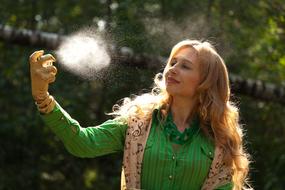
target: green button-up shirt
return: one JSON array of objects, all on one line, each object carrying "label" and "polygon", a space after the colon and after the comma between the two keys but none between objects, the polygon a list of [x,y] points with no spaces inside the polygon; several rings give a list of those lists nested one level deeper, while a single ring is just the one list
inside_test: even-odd
[{"label": "green button-up shirt", "polygon": [[[154,112],[152,126],[147,142],[144,154],[142,169],[141,181],[142,189],[151,190],[164,189],[199,190],[207,176],[214,155],[214,144],[200,132],[196,133],[190,140],[182,145],[172,143],[164,131],[164,126],[159,124],[157,112]],[[98,126],[92,127],[82,128],[78,122],[70,117],[66,111],[57,104],[51,113],[41,116],[46,124],[63,142],[68,151],[72,154],[79,157],[94,157],[122,151],[124,150],[125,133],[128,126],[123,122],[117,119],[109,120]],[[228,190],[232,189],[232,183],[230,183],[216,189],[217,190]],[[167,122],[173,122],[171,117]]]}]

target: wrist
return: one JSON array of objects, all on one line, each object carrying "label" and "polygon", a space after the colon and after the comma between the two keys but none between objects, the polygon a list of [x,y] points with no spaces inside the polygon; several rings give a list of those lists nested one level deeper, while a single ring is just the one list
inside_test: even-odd
[{"label": "wrist", "polygon": [[36,94],[38,95],[33,95],[33,98],[37,104],[40,104],[49,97],[49,93],[47,91],[46,93]]},{"label": "wrist", "polygon": [[54,96],[49,95],[43,100],[40,101],[42,102],[35,102],[36,105],[38,110],[39,110],[40,113],[47,114],[51,112],[52,112],[53,108],[54,110],[55,105],[55,101],[53,97]]}]

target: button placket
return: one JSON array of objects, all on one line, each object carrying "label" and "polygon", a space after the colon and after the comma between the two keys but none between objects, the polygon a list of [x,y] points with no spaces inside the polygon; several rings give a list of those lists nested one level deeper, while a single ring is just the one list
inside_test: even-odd
[{"label": "button placket", "polygon": [[170,183],[170,186],[172,186],[174,182],[174,175],[176,168],[177,157],[175,153],[173,153],[171,159],[172,165],[171,163],[172,167],[172,168],[169,175],[168,174],[168,179]]}]

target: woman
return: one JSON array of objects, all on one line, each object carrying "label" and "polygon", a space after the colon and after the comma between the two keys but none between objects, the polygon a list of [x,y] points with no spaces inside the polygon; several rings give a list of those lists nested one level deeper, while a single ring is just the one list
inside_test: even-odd
[{"label": "woman", "polygon": [[32,93],[44,121],[63,142],[68,151],[79,157],[94,157],[120,151],[124,151],[121,189],[187,189],[196,190],[200,189],[207,190],[214,189],[225,190],[232,189],[239,190],[244,188],[249,165],[248,156],[242,147],[242,130],[238,122],[239,118],[238,110],[230,101],[230,92],[228,74],[223,60],[214,49],[210,43],[193,40],[184,40],[174,46],[162,75],[157,75],[155,79],[155,86],[152,91],[132,99],[126,98],[122,105],[116,105],[112,114],[117,117],[113,120],[109,120],[96,127],[81,128],[78,122],[71,118],[48,93],[48,84],[55,81],[56,69],[52,64],[42,66],[46,63],[56,61],[52,55],[43,55],[43,51],[34,52],[30,57]]}]

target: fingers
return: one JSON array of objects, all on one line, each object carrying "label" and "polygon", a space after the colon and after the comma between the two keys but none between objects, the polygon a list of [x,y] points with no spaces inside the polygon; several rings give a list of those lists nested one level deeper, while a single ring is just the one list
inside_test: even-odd
[{"label": "fingers", "polygon": [[51,65],[46,67],[45,68],[45,72],[48,73],[53,73],[55,76],[57,73],[57,68],[55,66]]},{"label": "fingers", "polygon": [[54,82],[56,78],[55,75],[51,75],[48,79],[47,82],[49,83],[53,83]]},{"label": "fingers", "polygon": [[39,64],[44,65],[45,64],[46,64],[46,65],[47,66],[52,64],[48,64],[45,63],[53,62],[57,61],[56,60],[51,54],[45,54],[47,55],[43,55],[38,58],[38,60]]},{"label": "fingers", "polygon": [[54,62],[57,60],[50,54],[48,54],[44,55],[44,51],[42,50],[38,50],[40,51],[35,51],[30,57],[30,63],[37,63],[37,62],[42,65],[45,66],[52,65],[52,62]]},{"label": "fingers", "polygon": [[29,59],[30,63],[34,63],[38,61],[37,60],[44,54],[44,51],[42,50],[38,50],[40,51],[34,51],[36,52],[32,53]]},{"label": "fingers", "polygon": [[54,82],[56,77],[55,77],[57,73],[57,69],[56,67],[51,65],[52,66],[42,67],[37,70],[37,72],[41,79],[47,81],[49,83],[50,83]]},{"label": "fingers", "polygon": [[45,73],[47,74],[42,74],[41,77],[42,79],[49,83],[51,83],[55,81],[56,77],[54,73]]}]

